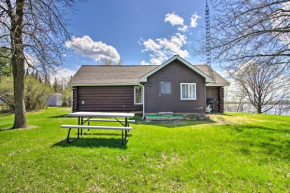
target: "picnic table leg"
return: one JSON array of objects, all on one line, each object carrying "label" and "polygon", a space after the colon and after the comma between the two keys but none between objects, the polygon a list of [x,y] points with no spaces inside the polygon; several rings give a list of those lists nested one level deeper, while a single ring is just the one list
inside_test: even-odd
[{"label": "picnic table leg", "polygon": [[79,138],[79,129],[78,132],[77,138],[75,138],[71,140],[70,141],[70,136],[71,128],[69,128],[67,139],[68,144],[69,143],[73,143],[72,142]]},{"label": "picnic table leg", "polygon": [[[88,127],[90,124],[90,118],[92,117],[89,117],[88,120]],[[87,133],[91,130],[89,129],[88,129]]]},{"label": "picnic table leg", "polygon": [[123,129],[122,132],[122,145],[123,145],[127,142],[128,130],[125,130],[125,137],[123,137]]},{"label": "picnic table leg", "polygon": [[[81,117],[81,125],[83,125],[83,117]],[[83,129],[81,127],[81,134],[82,136],[82,131]]]},{"label": "picnic table leg", "polygon": [[[123,138],[123,129],[122,132],[122,145],[123,145],[127,142],[128,130],[125,130],[125,138]],[[128,125],[128,118],[125,118],[125,123],[124,127],[127,127]]]},{"label": "picnic table leg", "polygon": [[[79,138],[79,127],[78,129],[77,138],[75,138],[71,140],[70,141],[70,136],[71,128],[69,128],[67,137],[67,141],[68,143],[72,143],[74,141]],[[78,125],[80,123],[80,119],[78,116]]]},{"label": "picnic table leg", "polygon": [[[129,125],[128,118],[125,118],[125,127],[129,127]],[[129,130],[126,132],[129,133]]]}]

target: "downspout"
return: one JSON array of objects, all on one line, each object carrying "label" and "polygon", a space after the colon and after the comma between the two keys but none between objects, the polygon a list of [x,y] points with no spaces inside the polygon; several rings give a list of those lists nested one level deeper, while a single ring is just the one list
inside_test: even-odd
[{"label": "downspout", "polygon": [[73,87],[71,87],[71,112],[73,112]]},{"label": "downspout", "polygon": [[142,93],[142,97],[143,109],[143,115],[142,120],[145,120],[145,116],[146,118],[145,113],[145,89],[144,85],[140,84],[138,85],[141,86],[143,91]]}]

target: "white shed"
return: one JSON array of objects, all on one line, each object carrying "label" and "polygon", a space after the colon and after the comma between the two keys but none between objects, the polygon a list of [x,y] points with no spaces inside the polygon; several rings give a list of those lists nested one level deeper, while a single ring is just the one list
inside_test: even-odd
[{"label": "white shed", "polygon": [[49,97],[47,104],[49,107],[58,106],[62,106],[63,101],[62,100],[62,94],[60,93],[57,93],[53,94],[53,95]]}]

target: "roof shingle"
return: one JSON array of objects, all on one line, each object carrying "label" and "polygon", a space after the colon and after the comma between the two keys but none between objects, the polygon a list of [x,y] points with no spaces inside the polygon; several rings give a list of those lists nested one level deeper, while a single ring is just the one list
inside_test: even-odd
[{"label": "roof shingle", "polygon": [[[118,66],[114,65],[108,66],[110,65],[83,65],[76,73],[72,78],[69,83],[71,85],[87,85],[104,84],[102,85],[111,84],[127,84],[129,85],[138,84],[140,78],[154,69],[159,65],[124,65]],[[214,70],[215,81],[216,79],[216,84],[224,84],[229,85],[229,82],[227,81],[216,72]],[[195,65],[197,68],[209,76],[209,70],[207,65]]]}]

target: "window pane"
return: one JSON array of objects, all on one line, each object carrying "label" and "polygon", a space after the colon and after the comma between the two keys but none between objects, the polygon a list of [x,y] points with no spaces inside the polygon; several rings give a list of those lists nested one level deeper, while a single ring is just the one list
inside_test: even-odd
[{"label": "window pane", "polygon": [[184,84],[182,84],[182,98],[185,98],[185,89],[186,85]]},{"label": "window pane", "polygon": [[185,98],[188,98],[188,84],[186,84],[185,87]]},{"label": "window pane", "polygon": [[195,93],[196,87],[195,89],[195,84],[193,84],[192,87],[192,98],[195,98]]},{"label": "window pane", "polygon": [[171,82],[161,82],[161,94],[171,94]]},{"label": "window pane", "polygon": [[142,103],[142,87],[135,87],[135,103]]},{"label": "window pane", "polygon": [[183,83],[185,84],[181,84],[181,98],[184,99],[194,99],[197,97],[195,96],[196,90],[196,85],[192,83]]},{"label": "window pane", "polygon": [[188,91],[188,98],[192,98],[192,85],[189,84],[188,87],[189,88]]}]

